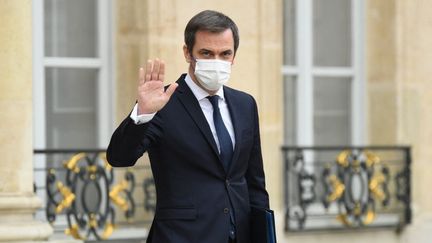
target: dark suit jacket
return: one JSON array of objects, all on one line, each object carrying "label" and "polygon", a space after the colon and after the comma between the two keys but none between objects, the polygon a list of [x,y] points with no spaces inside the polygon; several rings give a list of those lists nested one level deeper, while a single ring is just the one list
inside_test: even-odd
[{"label": "dark suit jacket", "polygon": [[224,86],[224,92],[228,105],[234,128],[236,140],[233,159],[227,172],[220,161],[217,147],[208,124],[197,100],[184,80],[184,74],[177,81],[179,85],[169,101],[148,124],[136,125],[129,116],[125,119],[113,134],[107,153],[108,162],[114,166],[131,166],[147,151],[149,155],[157,193],[157,206],[150,234],[147,242],[162,243],[227,243],[230,226],[229,208],[231,199],[236,221],[236,234],[238,243],[249,243],[250,205],[268,208],[269,202],[265,184],[261,151],[257,108],[256,103],[251,95]]}]

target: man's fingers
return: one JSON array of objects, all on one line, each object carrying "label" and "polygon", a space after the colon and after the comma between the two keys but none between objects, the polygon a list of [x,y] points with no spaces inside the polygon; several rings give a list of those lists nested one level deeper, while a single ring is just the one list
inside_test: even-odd
[{"label": "man's fingers", "polygon": [[151,80],[155,81],[158,80],[159,73],[160,67],[160,63],[159,59],[155,59],[152,72],[151,73]]},{"label": "man's fingers", "polygon": [[149,81],[151,80],[151,76],[153,65],[153,61],[149,60],[148,60],[146,64],[145,77],[145,82]]},{"label": "man's fingers", "polygon": [[142,85],[145,81],[145,74],[144,69],[145,68],[141,67],[139,69],[139,78],[138,82],[139,80],[139,85]]},{"label": "man's fingers", "polygon": [[165,65],[164,61],[161,60],[160,63],[158,78],[158,80],[162,81],[162,82],[164,81]]},{"label": "man's fingers", "polygon": [[172,83],[167,89],[165,92],[165,93],[169,99],[170,96],[171,98],[171,96],[174,92],[178,86],[178,84],[176,83]]}]

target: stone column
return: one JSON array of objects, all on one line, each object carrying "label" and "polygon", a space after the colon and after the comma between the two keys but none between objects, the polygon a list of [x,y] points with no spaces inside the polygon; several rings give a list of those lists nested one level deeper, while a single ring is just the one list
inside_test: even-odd
[{"label": "stone column", "polygon": [[32,137],[32,32],[31,25],[32,7],[31,0],[0,0],[0,125],[0,228],[0,242],[30,242],[46,240],[53,232],[48,223],[38,222],[34,220],[33,214],[37,208],[41,207],[41,201],[33,194]]}]

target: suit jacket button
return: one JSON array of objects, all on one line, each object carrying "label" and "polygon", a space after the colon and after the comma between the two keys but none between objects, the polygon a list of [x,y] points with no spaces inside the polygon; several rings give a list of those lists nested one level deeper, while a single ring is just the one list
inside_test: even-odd
[{"label": "suit jacket button", "polygon": [[227,214],[229,213],[229,208],[224,208],[224,213]]},{"label": "suit jacket button", "polygon": [[228,179],[225,181],[226,185],[226,186],[230,186],[230,183]]}]

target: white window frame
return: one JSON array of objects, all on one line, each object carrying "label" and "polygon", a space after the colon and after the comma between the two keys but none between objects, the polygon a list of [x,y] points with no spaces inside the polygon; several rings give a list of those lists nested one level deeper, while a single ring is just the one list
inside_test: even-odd
[{"label": "white window frame", "polygon": [[98,144],[99,148],[105,148],[108,144],[114,125],[114,113],[115,107],[113,75],[112,49],[113,24],[112,12],[113,4],[113,0],[96,0],[98,15],[97,23],[98,29],[97,38],[98,56],[93,58],[57,57],[45,57],[44,32],[44,0],[33,0],[33,88],[34,134],[33,138],[35,148],[42,149],[46,149],[46,120],[45,116],[46,112],[45,105],[46,101],[45,86],[45,68],[49,67],[54,68],[79,68],[98,69],[97,89],[99,93],[97,103]]},{"label": "white window frame", "polygon": [[351,67],[326,67],[314,66],[313,61],[313,0],[295,0],[296,22],[295,30],[296,36],[296,65],[284,65],[282,68],[282,74],[286,77],[296,77],[296,145],[301,146],[314,146],[314,107],[313,103],[314,77],[339,77],[350,78],[352,83],[351,88],[352,97],[351,102],[351,145],[364,145],[367,140],[366,129],[365,128],[367,118],[365,110],[365,97],[366,89],[364,59],[364,52],[365,34],[364,30],[365,20],[364,16],[365,12],[364,0],[351,0],[351,8],[352,14],[351,29],[352,33],[351,63]]},{"label": "white window frame", "polygon": [[[33,49],[33,121],[33,147],[36,149],[47,149],[46,126],[46,115],[45,68],[49,67],[80,68],[98,69],[97,91],[101,94],[107,95],[98,95],[97,113],[98,135],[97,144],[99,148],[105,148],[108,144],[115,123],[114,116],[115,107],[114,84],[113,80],[114,74],[114,68],[112,48],[113,44],[113,4],[113,0],[97,0],[98,14],[97,24],[98,26],[98,57],[92,58],[49,57],[45,57],[44,26],[44,0],[33,0],[32,13]],[[46,172],[46,156],[42,155],[38,155],[33,157],[34,169],[38,170],[34,177],[36,185],[41,186],[45,186]],[[47,199],[44,190],[38,190],[37,196],[45,202]],[[66,225],[66,221],[63,217],[59,217],[57,221],[58,225]],[[44,212],[36,212],[36,218],[45,219]]]}]

